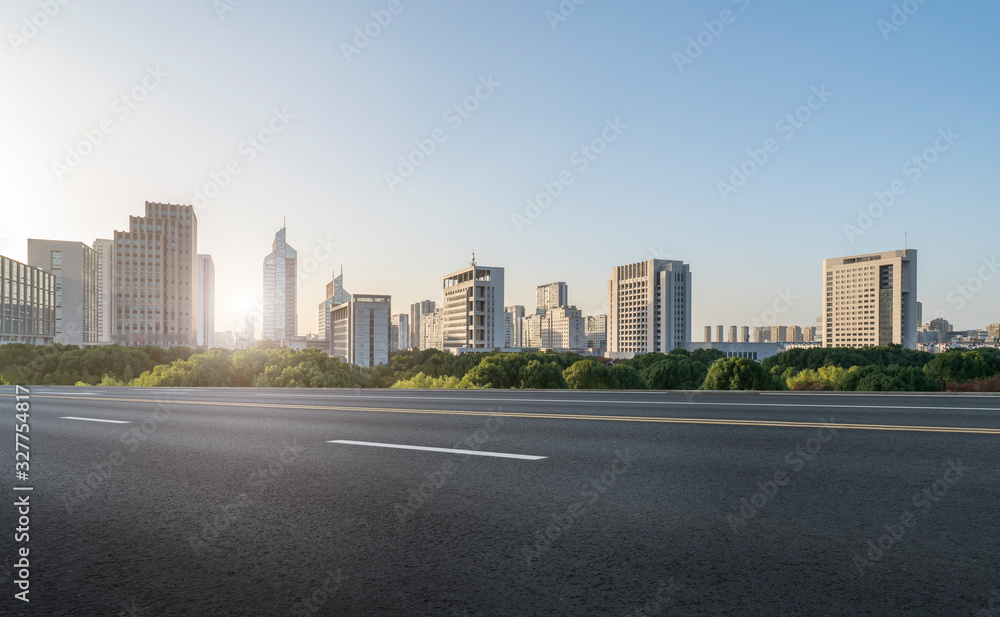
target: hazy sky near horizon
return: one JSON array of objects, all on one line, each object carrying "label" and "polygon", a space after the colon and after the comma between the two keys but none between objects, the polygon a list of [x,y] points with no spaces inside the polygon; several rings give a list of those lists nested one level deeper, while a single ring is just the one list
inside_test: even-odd
[{"label": "hazy sky near horizon", "polygon": [[777,299],[791,298],[773,324],[812,325],[820,314],[822,259],[902,248],[905,231],[919,254],[919,294],[925,321],[942,313],[961,330],[1000,322],[997,177],[1000,85],[1000,5],[979,2],[727,0],[673,2],[572,0],[289,2],[207,0],[154,3],[119,0],[7,0],[0,9],[0,76],[0,253],[24,261],[27,237],[93,242],[125,227],[146,201],[197,205],[200,253],[212,254],[216,266],[217,330],[232,329],[262,294],[262,263],[283,220],[300,258],[299,332],[317,331],[317,307],[334,270],[344,267],[346,288],[353,293],[390,293],[396,313],[422,298],[440,300],[441,276],[464,267],[474,249],[481,264],[506,268],[506,303],[533,306],[535,285],[566,280],[571,301],[589,314],[606,311],[606,284],[612,267],[655,257],[688,261],[693,269],[693,339],[701,340],[703,326],[767,322]]}]

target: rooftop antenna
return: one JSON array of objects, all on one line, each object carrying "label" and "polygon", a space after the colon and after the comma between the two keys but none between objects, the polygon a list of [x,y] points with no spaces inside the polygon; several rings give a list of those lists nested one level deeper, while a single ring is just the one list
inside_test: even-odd
[{"label": "rooftop antenna", "polygon": [[474,267],[476,266],[476,261],[475,252],[473,249],[471,260],[471,266]]},{"label": "rooftop antenna", "polygon": [[908,233],[904,231],[904,257],[907,257],[907,251]]}]

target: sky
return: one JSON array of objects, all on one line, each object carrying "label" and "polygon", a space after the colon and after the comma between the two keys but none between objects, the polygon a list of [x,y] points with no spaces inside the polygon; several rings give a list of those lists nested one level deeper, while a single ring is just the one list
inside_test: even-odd
[{"label": "sky", "polygon": [[141,215],[146,201],[196,205],[199,253],[212,254],[216,269],[216,330],[236,329],[262,298],[264,257],[285,220],[288,242],[299,252],[299,333],[314,333],[326,284],[342,266],[348,292],[392,295],[397,314],[421,299],[441,300],[441,276],[466,267],[474,250],[479,264],[505,267],[505,304],[533,305],[536,285],[567,281],[570,301],[588,314],[607,312],[606,284],[613,267],[653,258],[683,260],[693,271],[693,339],[700,340],[704,325],[813,325],[820,314],[822,259],[898,249],[917,249],[923,320],[942,315],[962,330],[1000,322],[1000,272],[996,183],[1000,73],[999,4],[967,1],[792,0],[634,1],[583,0],[282,2],[207,0],[156,3],[127,0],[6,0],[0,8],[0,254],[25,261],[27,237],[91,242],[127,228],[129,215]]}]

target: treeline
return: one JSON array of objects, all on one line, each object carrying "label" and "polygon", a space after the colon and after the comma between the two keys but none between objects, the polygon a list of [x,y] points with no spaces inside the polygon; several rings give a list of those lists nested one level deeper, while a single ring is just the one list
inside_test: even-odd
[{"label": "treeline", "polygon": [[10,344],[0,346],[0,383],[52,385],[228,387],[429,388],[695,390],[962,391],[1000,391],[1000,350],[956,350],[936,355],[895,346],[855,349],[793,349],[758,363],[744,358],[726,358],[720,350],[698,350],[692,353],[677,348],[668,354],[651,353],[616,362],[564,353],[537,352],[469,354],[456,356],[437,350],[395,353],[389,364],[365,369],[342,362],[317,349],[295,350],[263,347],[241,350],[106,346],[85,348],[58,345],[44,347]]}]

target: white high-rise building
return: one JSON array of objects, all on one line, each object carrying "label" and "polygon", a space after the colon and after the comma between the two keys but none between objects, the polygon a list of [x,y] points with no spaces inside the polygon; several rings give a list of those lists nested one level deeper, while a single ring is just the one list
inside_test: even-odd
[{"label": "white high-rise building", "polygon": [[587,347],[586,331],[585,326],[586,322],[580,310],[573,306],[562,306],[554,308],[548,308],[546,315],[539,315],[540,323],[540,335],[543,348],[559,351],[584,351]]},{"label": "white high-rise building", "polygon": [[114,241],[110,239],[96,239],[91,247],[97,252],[98,320],[98,342],[102,344],[109,344],[113,342],[113,322],[115,278],[115,260]]},{"label": "white high-rise building", "polygon": [[215,271],[214,262],[210,254],[197,254],[197,273],[197,319],[196,323],[197,345],[210,349],[214,347],[215,319]]},{"label": "white high-rise building", "polygon": [[608,283],[608,352],[613,357],[631,357],[638,354],[653,352],[667,353],[682,343],[691,342],[691,295],[692,277],[690,266],[680,261],[653,259],[614,268]]},{"label": "white high-rise building", "polygon": [[272,247],[272,252],[264,259],[264,283],[263,340],[283,341],[297,336],[297,252],[286,241],[286,230],[283,226],[276,234]]},{"label": "white high-rise building", "polygon": [[[436,307],[436,302],[432,300],[424,300],[410,305],[410,317],[409,321],[410,335],[409,339],[411,344],[415,349],[420,350],[424,349],[423,345],[422,328],[422,316],[435,313]],[[440,346],[432,348],[440,349]]]},{"label": "white high-rise building", "polygon": [[474,257],[469,267],[445,276],[443,280],[443,322],[442,331],[444,351],[455,353],[464,348],[481,349],[491,349],[501,347],[504,341],[504,269],[499,267],[478,266]]},{"label": "white high-rise building", "polygon": [[443,337],[442,333],[443,319],[443,310],[439,308],[429,313],[422,313],[420,320],[420,337],[419,350],[425,350],[432,349],[443,350]]},{"label": "white high-rise building", "polygon": [[912,249],[894,251],[823,260],[823,288],[824,322],[823,343],[825,347],[859,347],[895,344],[915,350],[917,341],[917,251]]},{"label": "white high-rise building", "polygon": [[564,282],[555,282],[549,284],[538,286],[536,290],[536,313],[543,315],[550,309],[568,305],[568,285]]},{"label": "white high-rise building", "polygon": [[504,316],[504,342],[503,347],[508,348],[520,348],[524,346],[522,343],[522,329],[525,316],[525,307],[521,305],[514,305],[505,307]]}]

